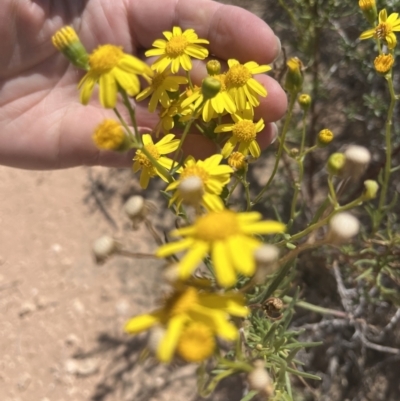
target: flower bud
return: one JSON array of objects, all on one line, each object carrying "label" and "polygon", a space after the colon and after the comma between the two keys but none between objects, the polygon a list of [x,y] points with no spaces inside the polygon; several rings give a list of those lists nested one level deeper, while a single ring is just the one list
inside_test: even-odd
[{"label": "flower bud", "polygon": [[278,265],[279,254],[279,250],[276,246],[268,244],[263,244],[254,251],[254,257],[256,264],[257,269],[255,274],[254,279],[257,284],[265,283],[266,276],[272,273],[277,269]]},{"label": "flower bud", "polygon": [[342,153],[333,153],[329,158],[326,166],[329,173],[329,174],[333,175],[338,176],[342,175],[346,160],[346,156]]},{"label": "flower bud", "polygon": [[307,94],[300,94],[298,98],[298,102],[302,110],[306,112],[309,108],[311,104],[311,96]]},{"label": "flower bud", "polygon": [[272,396],[274,392],[272,379],[267,372],[264,367],[264,361],[258,360],[254,362],[255,369],[248,374],[247,379],[250,390],[258,391],[261,395],[267,398],[267,399]]},{"label": "flower bud", "polygon": [[216,96],[219,92],[221,88],[221,83],[218,79],[211,77],[206,77],[202,82],[202,93],[205,100],[210,99]]},{"label": "flower bud", "polygon": [[373,26],[374,26],[377,18],[377,11],[376,4],[375,0],[359,0],[359,6],[363,13],[367,21]]},{"label": "flower bud", "polygon": [[298,148],[291,148],[290,151],[290,156],[294,158],[298,156],[300,152]]},{"label": "flower bud", "polygon": [[221,70],[221,65],[219,61],[217,60],[209,60],[206,64],[206,68],[209,75],[211,76],[220,74]]},{"label": "flower bud", "polygon": [[68,60],[74,65],[80,68],[87,70],[89,69],[89,57],[87,52],[82,43],[81,43],[77,34],[73,28],[69,26],[65,26],[59,30],[53,35],[52,40],[53,45],[57,48],[57,50],[61,51]]},{"label": "flower bud", "polygon": [[246,167],[247,163],[246,157],[243,153],[239,152],[232,152],[227,161],[228,165],[231,167],[236,171],[241,170]]},{"label": "flower bud", "polygon": [[92,250],[95,257],[96,263],[100,264],[104,262],[118,249],[118,245],[116,241],[111,237],[106,234],[95,241],[92,246]]},{"label": "flower bud", "polygon": [[299,92],[302,88],[303,80],[303,76],[302,69],[303,65],[301,61],[297,57],[289,59],[287,63],[288,70],[286,76],[284,88],[289,92]]},{"label": "flower bud", "polygon": [[332,217],[329,223],[329,228],[326,240],[329,243],[336,244],[340,244],[348,241],[353,237],[357,235],[360,229],[360,224],[358,219],[349,213],[345,212],[336,214]]},{"label": "flower bud", "polygon": [[364,182],[364,191],[362,195],[362,199],[366,201],[366,200],[370,200],[375,198],[379,189],[379,185],[376,181],[372,180],[367,180],[365,181]]},{"label": "flower bud", "polygon": [[346,160],[344,170],[344,174],[348,177],[352,177],[353,179],[357,179],[363,174],[369,163],[371,159],[371,155],[368,149],[362,146],[356,145],[350,145],[344,153]]},{"label": "flower bud", "polygon": [[181,181],[178,186],[178,190],[184,204],[193,206],[195,207],[199,205],[201,201],[204,194],[204,189],[202,180],[196,176],[189,176]]},{"label": "flower bud", "polygon": [[320,131],[317,138],[317,146],[321,148],[326,146],[330,143],[331,143],[334,138],[334,134],[328,129],[324,129]]},{"label": "flower bud", "polygon": [[390,72],[393,66],[394,62],[394,58],[392,54],[381,54],[376,57],[374,61],[374,66],[377,73],[381,75],[385,75]]}]

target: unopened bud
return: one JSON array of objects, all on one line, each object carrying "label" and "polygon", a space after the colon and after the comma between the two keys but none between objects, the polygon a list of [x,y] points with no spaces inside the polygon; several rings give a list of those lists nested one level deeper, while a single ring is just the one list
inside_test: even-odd
[{"label": "unopened bud", "polygon": [[247,164],[246,156],[243,153],[239,152],[232,152],[227,161],[228,165],[234,169],[235,171],[242,170]]},{"label": "unopened bud", "polygon": [[379,185],[376,181],[372,180],[368,180],[364,181],[364,191],[362,195],[362,199],[365,200],[370,200],[375,198],[379,189]]},{"label": "unopened bud", "polygon": [[311,104],[311,96],[307,94],[300,94],[298,98],[298,102],[300,106],[303,111],[307,111],[309,108]]},{"label": "unopened bud", "polygon": [[290,59],[287,63],[288,70],[286,76],[285,84],[284,86],[287,91],[292,92],[298,92],[302,89],[303,79],[303,75],[302,71],[303,65],[300,59],[295,57]]},{"label": "unopened bud", "polygon": [[317,146],[321,148],[326,146],[330,143],[331,143],[334,138],[334,134],[328,129],[324,129],[320,131],[317,138]]},{"label": "unopened bud", "polygon": [[342,175],[346,160],[346,156],[342,153],[333,153],[329,158],[327,164],[327,169],[329,173],[329,174],[333,175],[338,176]]},{"label": "unopened bud", "polygon": [[201,201],[204,194],[204,189],[202,180],[196,176],[190,176],[183,179],[180,183],[178,187],[179,194],[181,197],[184,204],[193,206],[197,206]]},{"label": "unopened bud", "polygon": [[94,255],[97,263],[101,264],[107,260],[118,248],[117,242],[111,237],[107,235],[104,235],[96,240],[93,244],[92,249]]},{"label": "unopened bud", "polygon": [[219,61],[217,60],[210,60],[206,63],[206,67],[207,71],[210,76],[220,74],[221,70],[221,65]]},{"label": "unopened bud", "polygon": [[367,21],[373,26],[374,26],[377,18],[377,11],[376,4],[375,0],[359,0],[359,6],[363,13]]},{"label": "unopened bud", "polygon": [[263,244],[254,251],[254,257],[256,264],[257,269],[254,278],[255,282],[260,284],[265,282],[266,276],[272,273],[277,269],[278,265],[279,254],[279,250],[276,246],[268,244]]},{"label": "unopened bud", "polygon": [[345,212],[336,214],[332,217],[329,223],[329,229],[326,241],[333,244],[340,244],[346,242],[352,238],[357,235],[360,229],[360,224],[358,219],[349,213]]},{"label": "unopened bud", "polygon": [[221,82],[217,79],[212,77],[208,77],[202,80],[202,93],[205,100],[210,99],[216,96],[219,92],[221,88]]},{"label": "unopened bud", "polygon": [[345,175],[354,179],[358,179],[364,172],[368,165],[371,159],[371,155],[368,149],[362,146],[356,145],[350,145],[344,152],[346,159],[344,170]]},{"label": "unopened bud", "polygon": [[250,390],[253,390],[258,392],[263,396],[267,398],[267,399],[272,396],[274,392],[272,380],[268,373],[265,369],[263,361],[259,360],[254,362],[255,369],[249,373],[247,379]]},{"label": "unopened bud", "polygon": [[374,61],[374,66],[377,73],[381,75],[385,75],[390,72],[393,66],[394,62],[394,58],[392,54],[381,54],[376,57]]},{"label": "unopened bud", "polygon": [[291,149],[290,150],[290,156],[294,158],[298,156],[300,152],[298,148],[293,148]]},{"label": "unopened bud", "polygon": [[73,28],[69,26],[65,26],[59,30],[53,35],[52,40],[53,45],[60,51],[61,51],[68,60],[74,65],[78,67],[83,69],[88,70],[89,66],[89,57],[87,52],[85,48],[79,39],[77,34]]}]

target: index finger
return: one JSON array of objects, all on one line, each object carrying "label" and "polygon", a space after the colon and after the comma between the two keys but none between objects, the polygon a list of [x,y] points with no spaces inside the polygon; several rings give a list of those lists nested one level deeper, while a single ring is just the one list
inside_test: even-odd
[{"label": "index finger", "polygon": [[253,14],[239,7],[221,4],[210,0],[155,0],[146,2],[146,6],[143,6],[143,2],[130,0],[128,14],[132,36],[138,41],[138,45],[145,48],[150,48],[154,40],[160,38],[162,31],[170,31],[173,26],[179,26],[184,30],[190,28],[194,29],[200,38],[210,40],[209,52],[222,59],[235,58],[241,62],[254,61],[260,64],[267,64],[272,62],[277,56],[280,50],[280,45],[271,28],[263,21]]}]

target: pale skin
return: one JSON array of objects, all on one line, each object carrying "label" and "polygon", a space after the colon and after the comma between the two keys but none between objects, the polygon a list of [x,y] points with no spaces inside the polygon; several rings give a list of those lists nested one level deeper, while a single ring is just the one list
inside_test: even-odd
[{"label": "pale skin", "polygon": [[[280,49],[279,42],[268,25],[254,15],[240,8],[220,4],[210,0],[35,0],[3,0],[0,12],[0,164],[25,169],[55,169],[86,165],[128,167],[132,166],[132,153],[120,153],[97,150],[91,138],[94,129],[104,117],[114,117],[113,111],[101,108],[96,92],[88,106],[80,105],[77,84],[84,73],[69,63],[52,45],[51,36],[64,25],[72,25],[89,52],[101,44],[109,43],[122,46],[125,52],[141,56],[145,50],[150,48],[154,40],[162,37],[162,31],[171,30],[172,26],[195,29],[200,38],[208,39],[210,53],[223,60],[234,57],[243,63],[252,60],[262,64],[270,64],[277,56]],[[267,127],[258,136],[262,149],[268,146],[276,133],[276,128],[272,123],[281,118],[287,108],[286,96],[278,83],[266,75],[256,77],[266,87],[268,94],[257,111],[256,118],[263,118]],[[191,135],[185,151],[201,157],[212,154],[215,148],[213,144],[200,135]],[[137,106],[138,125],[146,132],[156,124],[157,114],[149,114],[144,103]],[[199,80],[204,72],[204,63],[195,63],[194,79]]]}]

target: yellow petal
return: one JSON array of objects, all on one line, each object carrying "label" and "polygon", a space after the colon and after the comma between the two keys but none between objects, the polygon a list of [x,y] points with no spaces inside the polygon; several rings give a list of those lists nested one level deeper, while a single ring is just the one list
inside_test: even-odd
[{"label": "yellow petal", "polygon": [[178,315],[169,321],[166,333],[159,346],[157,352],[157,358],[162,362],[169,362],[173,358],[178,341],[181,334],[187,318],[185,315]]},{"label": "yellow petal", "polygon": [[206,255],[209,249],[209,244],[206,242],[197,240],[193,244],[189,250],[179,263],[179,277],[184,280],[188,279],[194,270],[195,270]]},{"label": "yellow petal", "polygon": [[229,250],[223,241],[216,241],[213,243],[212,254],[212,261],[214,262],[214,266],[216,279],[219,285],[223,287],[229,287],[235,284],[236,280],[236,273],[232,264],[229,252]]},{"label": "yellow petal", "polygon": [[284,224],[276,221],[269,221],[268,220],[264,221],[256,222],[248,224],[242,226],[242,232],[248,234],[266,234],[279,233],[284,232],[286,228]]},{"label": "yellow petal", "polygon": [[156,253],[155,253],[157,257],[161,258],[169,256],[178,253],[191,247],[194,241],[192,238],[187,238],[180,241],[171,242],[163,245],[157,249]]},{"label": "yellow petal", "polygon": [[157,310],[149,314],[145,314],[137,316],[128,320],[124,327],[124,331],[130,334],[135,334],[147,330],[154,325],[161,322],[163,314],[161,310]]}]

